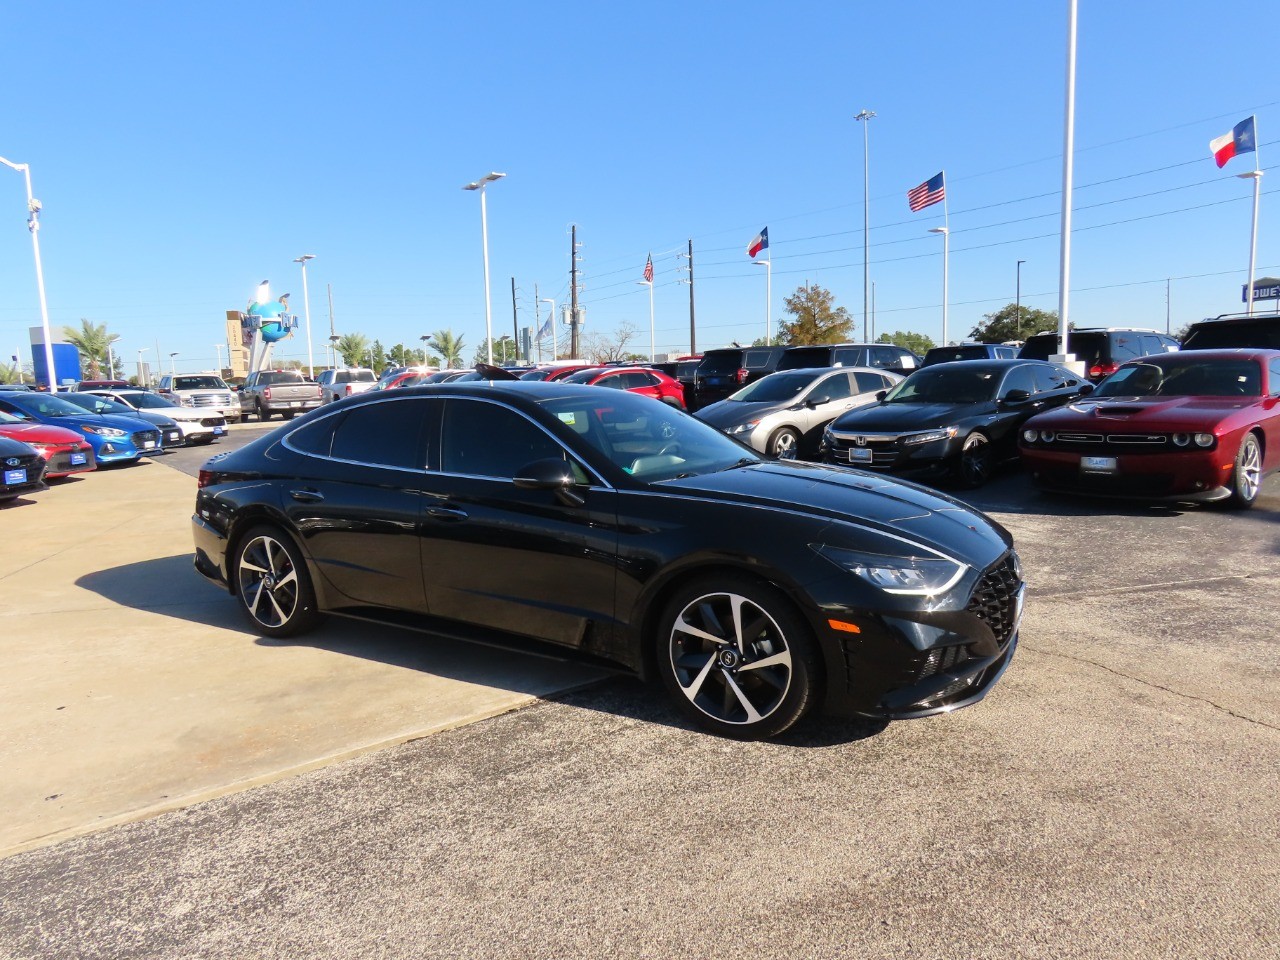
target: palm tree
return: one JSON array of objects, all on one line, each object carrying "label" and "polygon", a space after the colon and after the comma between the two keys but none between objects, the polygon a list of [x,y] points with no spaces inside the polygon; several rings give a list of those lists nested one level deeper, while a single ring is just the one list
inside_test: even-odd
[{"label": "palm tree", "polygon": [[338,341],[336,347],[338,353],[342,356],[344,364],[349,367],[357,367],[367,363],[370,345],[369,339],[362,334],[357,333],[343,335]]},{"label": "palm tree", "polygon": [[429,342],[430,347],[439,355],[439,365],[442,369],[449,368],[458,368],[462,365],[463,336],[455,336],[449,328],[433,333]]},{"label": "palm tree", "polygon": [[20,364],[16,364],[0,363],[0,383],[7,384],[19,384],[25,382],[25,378]]},{"label": "palm tree", "polygon": [[100,375],[100,369],[107,365],[108,351],[108,344],[114,339],[107,329],[106,324],[94,324],[82,317],[80,330],[70,327],[63,327],[65,341],[76,346],[82,357],[82,361],[87,364],[87,371],[89,379],[97,379]]}]

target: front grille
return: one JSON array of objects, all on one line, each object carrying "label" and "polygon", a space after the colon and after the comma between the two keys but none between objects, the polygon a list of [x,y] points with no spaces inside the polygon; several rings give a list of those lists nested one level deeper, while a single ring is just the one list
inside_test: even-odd
[{"label": "front grille", "polygon": [[198,394],[188,396],[187,400],[191,406],[203,407],[214,406],[224,407],[231,406],[233,402],[231,395]]},{"label": "front grille", "polygon": [[1156,434],[1109,434],[1106,441],[1111,444],[1136,445],[1162,445],[1168,442],[1167,436]]},{"label": "front grille", "polygon": [[923,680],[944,671],[950,670],[965,660],[969,658],[968,648],[963,645],[931,649],[928,653],[918,672],[917,680]]},{"label": "front grille", "polygon": [[1102,434],[1088,433],[1064,433],[1058,432],[1056,436],[1057,441],[1064,443],[1096,443],[1100,444],[1104,442],[1104,437]]},{"label": "front grille", "polygon": [[985,622],[992,631],[998,643],[1002,646],[1010,637],[1016,625],[1017,613],[1017,597],[1022,584],[1017,572],[1014,557],[1011,551],[999,564],[984,574],[974,589],[966,610]]},{"label": "front grille", "polygon": [[[888,468],[897,461],[900,450],[898,435],[846,435],[832,434],[830,449],[833,461],[841,463],[851,463],[856,466]],[[871,449],[871,460],[850,460],[850,452],[856,449]],[[858,443],[856,439],[861,439],[863,443]]]},{"label": "front grille", "polygon": [[207,417],[200,420],[200,426],[211,428],[220,427],[224,427],[226,424],[225,418],[220,416],[216,417]]},{"label": "front grille", "polygon": [[1141,433],[1115,433],[1107,434],[1083,432],[1057,432],[1051,441],[1039,441],[1034,445],[1038,448],[1057,449],[1067,449],[1074,453],[1103,455],[1157,453],[1165,452],[1171,449],[1180,451],[1187,448],[1172,448],[1169,434]]},{"label": "front grille", "polygon": [[[88,450],[81,451],[61,450],[50,454],[47,469],[49,473],[61,473],[91,469],[94,465],[94,457],[92,451]],[[73,452],[84,455],[86,461],[82,464],[72,464],[71,457]]]},{"label": "front grille", "polygon": [[148,431],[140,431],[131,435],[131,440],[136,449],[144,451],[146,442],[150,441],[153,445],[152,449],[156,449],[160,447],[161,443],[161,437],[158,430],[152,430]]}]

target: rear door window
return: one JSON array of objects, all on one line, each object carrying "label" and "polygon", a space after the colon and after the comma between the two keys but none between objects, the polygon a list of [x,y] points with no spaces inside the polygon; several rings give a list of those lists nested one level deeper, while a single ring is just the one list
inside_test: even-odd
[{"label": "rear door window", "polygon": [[853,374],[856,380],[858,393],[872,393],[877,392],[886,388],[888,384],[886,378],[881,375],[868,372],[859,371]]},{"label": "rear door window", "polygon": [[865,358],[865,350],[862,348],[837,348],[834,352],[834,357],[831,365],[845,367],[866,365]]},{"label": "rear door window", "polygon": [[441,470],[447,473],[510,480],[522,468],[535,461],[553,458],[568,459],[565,449],[547,433],[522,415],[506,407],[490,402],[466,399],[450,399],[446,405],[441,444]]},{"label": "rear door window", "polygon": [[899,351],[892,348],[884,347],[872,347],[870,350],[870,359],[869,366],[885,368],[899,365],[902,355]]},{"label": "rear door window", "polygon": [[1111,350],[1111,360],[1117,364],[1122,364],[1130,360],[1146,355],[1143,345],[1143,338],[1138,335],[1129,333],[1117,333],[1112,335]]},{"label": "rear door window", "polygon": [[410,469],[425,468],[425,459],[418,450],[422,424],[430,402],[425,400],[398,400],[363,405],[350,409],[334,433],[330,456],[363,464]]}]

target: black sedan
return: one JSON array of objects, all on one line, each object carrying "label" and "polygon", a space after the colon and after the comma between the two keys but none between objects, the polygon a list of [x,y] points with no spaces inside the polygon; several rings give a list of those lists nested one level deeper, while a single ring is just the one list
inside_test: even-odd
[{"label": "black sedan", "polygon": [[24,494],[47,489],[43,479],[46,462],[36,449],[26,443],[0,435],[0,503],[8,502]]},{"label": "black sedan", "polygon": [[1021,360],[974,360],[939,364],[918,370],[884,394],[878,404],[852,411],[835,419],[824,433],[821,451],[823,461],[910,476],[931,477],[948,476],[967,488],[983,484],[1000,462],[1017,458],[1018,429],[1030,416],[1066,403],[1094,389],[1088,381],[1065,368],[1043,361]]},{"label": "black sedan", "polygon": [[205,465],[200,474],[193,527],[196,569],[237,596],[254,630],[274,638],[298,634],[328,612],[497,644],[573,654],[645,677],[659,676],[683,712],[718,733],[741,737],[776,736],[816,706],[834,714],[902,718],[945,712],[973,703],[987,694],[1014,654],[1024,587],[1009,533],[979,512],[915,485],[832,466],[768,461],[708,425],[647,397],[589,386],[522,382],[434,385],[358,396],[307,415]]}]

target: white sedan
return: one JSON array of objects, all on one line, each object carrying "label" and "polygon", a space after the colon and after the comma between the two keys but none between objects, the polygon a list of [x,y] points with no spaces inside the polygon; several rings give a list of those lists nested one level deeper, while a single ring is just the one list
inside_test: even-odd
[{"label": "white sedan", "polygon": [[219,413],[212,410],[205,410],[177,405],[152,392],[139,389],[109,388],[96,388],[82,392],[109,398],[136,410],[160,413],[177,422],[182,434],[183,445],[207,444],[226,433],[226,419]]}]

